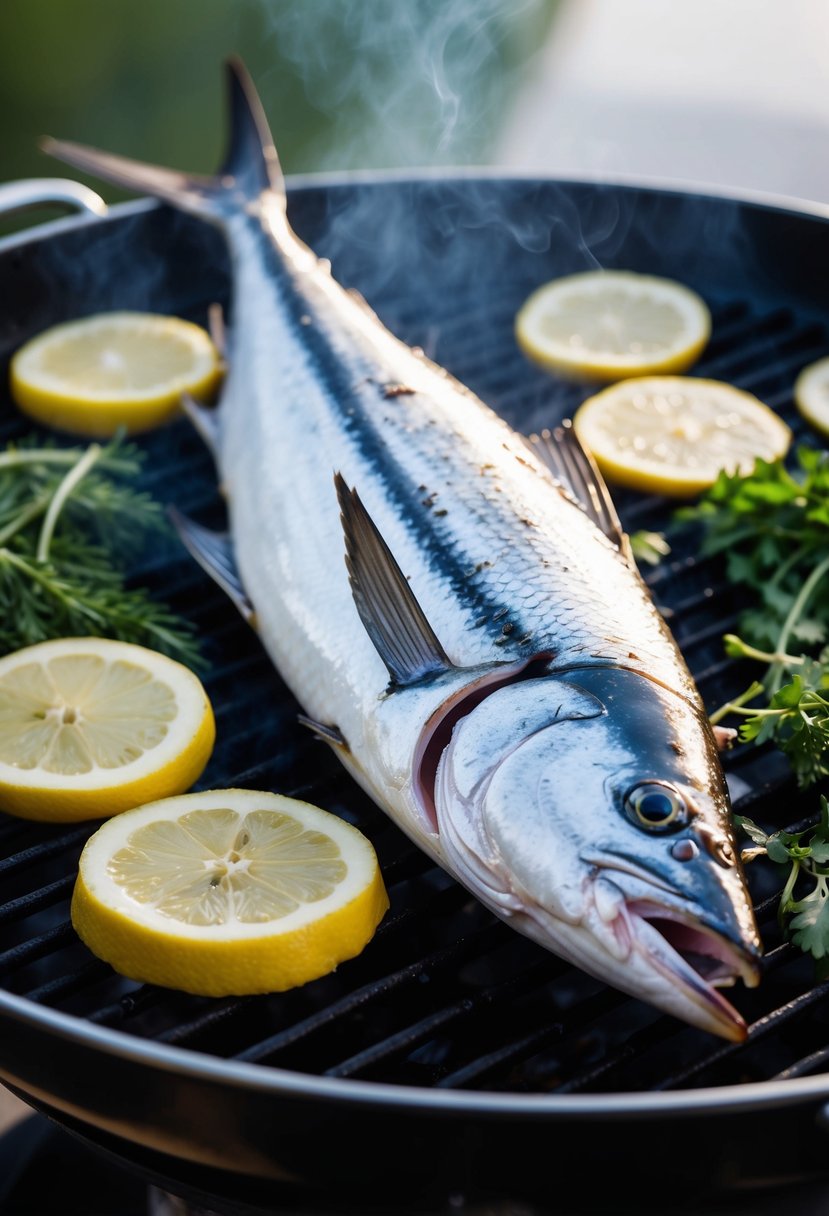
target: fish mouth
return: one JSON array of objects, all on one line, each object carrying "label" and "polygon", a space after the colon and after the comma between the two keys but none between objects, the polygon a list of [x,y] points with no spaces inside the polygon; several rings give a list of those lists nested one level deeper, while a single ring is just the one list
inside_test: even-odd
[{"label": "fish mouth", "polygon": [[735,1042],[741,1042],[747,1037],[747,1025],[739,1013],[718,990],[733,985],[739,977],[747,987],[756,987],[760,977],[759,960],[752,952],[723,934],[702,924],[693,916],[651,900],[639,898],[624,901],[619,918],[625,922],[617,928],[629,934],[631,947],[654,969],[675,985],[692,1005],[695,1024]]}]

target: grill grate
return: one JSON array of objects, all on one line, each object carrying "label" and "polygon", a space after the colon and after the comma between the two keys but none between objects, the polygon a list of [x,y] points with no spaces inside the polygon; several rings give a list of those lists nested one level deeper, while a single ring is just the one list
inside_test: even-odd
[{"label": "grill grate", "polygon": [[[768,951],[763,985],[736,997],[752,1028],[743,1047],[723,1046],[576,971],[504,927],[416,850],[346,777],[334,757],[296,723],[296,708],[252,634],[200,570],[173,545],[137,566],[132,576],[191,617],[207,640],[208,690],[217,712],[218,747],[200,786],[272,788],[317,802],[363,828],[378,848],[392,907],[370,948],[336,973],[295,992],[255,998],[208,1000],[130,983],[90,956],[71,930],[67,906],[79,851],[91,828],[52,828],[0,818],[0,984],[31,1001],[142,1037],[244,1062],[325,1075],[424,1086],[559,1093],[682,1088],[797,1076],[829,1069],[829,1014],[824,1000],[829,984],[814,986],[810,963],[778,938],[772,875],[760,870],[749,874]],[[524,430],[540,429],[571,413],[585,394],[577,387],[549,379],[525,363],[510,337],[515,305],[538,283],[538,268],[517,269],[506,298],[476,296],[472,285],[435,300],[428,317],[392,303],[381,315],[398,334],[424,349]],[[623,493],[617,502],[627,528],[670,528],[676,554],[648,577],[658,602],[664,607],[709,707],[743,688],[744,675],[722,652],[720,637],[735,621],[739,601],[715,560],[696,560],[670,521],[670,503]],[[727,379],[765,398],[801,434],[790,388],[798,368],[829,351],[827,328],[784,307],[724,295],[713,300],[714,336],[697,373]],[[210,524],[222,520],[211,460],[183,422],[149,438],[145,487],[163,498],[172,486],[178,507]],[[781,758],[771,750],[740,747],[727,760],[738,791],[738,808],[781,823],[809,813],[809,801],[796,792]],[[0,428],[5,443],[24,430],[7,405]],[[203,322],[205,298],[189,311]]]}]

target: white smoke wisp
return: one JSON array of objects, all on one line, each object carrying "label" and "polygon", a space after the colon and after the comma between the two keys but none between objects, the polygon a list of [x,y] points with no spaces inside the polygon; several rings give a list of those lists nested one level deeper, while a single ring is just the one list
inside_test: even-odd
[{"label": "white smoke wisp", "polygon": [[[491,155],[510,92],[536,50],[553,8],[550,0],[304,0],[248,0],[258,11],[274,54],[302,80],[308,105],[325,117],[325,129],[305,152],[307,167],[321,170],[485,163]],[[260,81],[267,107],[268,77]]]}]

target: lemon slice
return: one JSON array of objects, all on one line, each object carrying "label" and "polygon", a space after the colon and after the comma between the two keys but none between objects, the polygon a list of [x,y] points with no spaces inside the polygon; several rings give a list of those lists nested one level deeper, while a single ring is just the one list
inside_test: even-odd
[{"label": "lemon slice", "polygon": [[711,320],[708,308],[697,294],[675,281],[630,272],[609,270],[583,273],[557,279],[539,288],[527,300],[516,316],[515,330],[518,343],[529,358],[546,369],[581,379],[610,380],[656,373],[682,372],[691,366],[705,346],[710,334]]},{"label": "lemon slice", "polygon": [[221,372],[218,353],[208,334],[198,326],[175,317],[114,311],[51,327],[22,346],[11,360],[10,381],[12,395],[21,410],[42,423],[84,436],[109,437],[121,426],[131,433],[145,431],[169,419],[177,412],[183,392],[202,397],[211,393]]},{"label": "lemon slice", "polygon": [[803,369],[797,377],[794,388],[794,397],[796,406],[805,419],[823,434],[829,434],[829,358],[823,358]]},{"label": "lemon slice", "polygon": [[219,790],[180,796],[143,806],[106,823],[90,839],[82,854],[72,902],[72,920],[77,932],[91,950],[127,978],[209,996],[239,995],[286,990],[328,973],[341,962],[358,954],[372,937],[389,904],[373,847],[355,827],[309,804],[273,794],[243,790]]},{"label": "lemon slice", "polygon": [[725,383],[688,377],[655,377],[620,381],[585,401],[574,415],[573,426],[582,444],[591,451],[607,480],[639,490],[689,498],[712,485],[720,471],[750,473],[758,457],[770,461],[785,455],[792,437],[787,425],[756,397]]},{"label": "lemon slice", "polygon": [[187,790],[200,775],[210,755],[215,737],[213,713],[200,681],[189,669],[163,655],[133,644],[99,638],[57,639],[22,649],[0,659],[0,808],[28,819],[70,821],[111,816],[151,799]]}]

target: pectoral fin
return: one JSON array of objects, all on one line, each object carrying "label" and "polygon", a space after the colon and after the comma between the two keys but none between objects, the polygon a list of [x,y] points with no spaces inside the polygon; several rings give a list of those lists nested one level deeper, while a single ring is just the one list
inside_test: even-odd
[{"label": "pectoral fin", "polygon": [[214,459],[217,457],[219,442],[219,418],[217,409],[205,406],[200,403],[188,393],[183,393],[181,399],[181,405],[183,410],[204,442]]},{"label": "pectoral fin", "polygon": [[337,726],[324,723],[301,712],[296,716],[300,724],[306,727],[319,739],[338,747],[347,748],[347,743],[341,731]]},{"label": "pectoral fin", "polygon": [[424,614],[407,581],[356,491],[348,487],[338,472],[335,479],[346,546],[346,560],[354,601],[364,626],[389,672],[393,686],[405,686],[450,669],[452,665]]},{"label": "pectoral fin", "polygon": [[237,569],[231,541],[228,533],[215,532],[196,523],[184,515],[172,506],[167,512],[182,542],[197,562],[229,597],[245,620],[255,628],[255,610],[246,593]]}]

